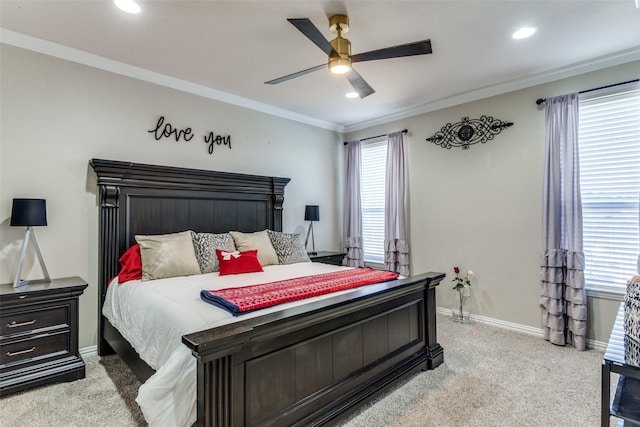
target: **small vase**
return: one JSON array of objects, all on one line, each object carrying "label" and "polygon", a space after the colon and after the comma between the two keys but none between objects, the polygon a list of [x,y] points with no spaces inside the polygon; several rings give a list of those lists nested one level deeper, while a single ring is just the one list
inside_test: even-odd
[{"label": "small vase", "polygon": [[452,318],[455,323],[464,324],[468,324],[470,320],[469,302],[470,296],[469,288],[467,287],[457,291],[455,296],[452,311]]}]

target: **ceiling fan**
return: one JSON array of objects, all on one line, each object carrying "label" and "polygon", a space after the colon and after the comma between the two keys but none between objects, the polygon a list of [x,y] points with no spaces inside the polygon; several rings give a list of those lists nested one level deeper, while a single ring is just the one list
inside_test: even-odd
[{"label": "ceiling fan", "polygon": [[324,52],[328,55],[328,63],[320,65],[265,82],[265,84],[277,84],[309,73],[320,69],[328,65],[329,70],[335,74],[345,74],[349,82],[361,99],[375,92],[373,88],[352,68],[352,63],[375,60],[417,55],[428,54],[432,53],[431,43],[429,39],[366,52],[351,56],[351,45],[349,40],[342,37],[342,34],[347,33],[349,29],[349,21],[347,15],[332,15],[329,20],[329,29],[338,36],[329,42],[308,18],[288,19],[290,23]]}]

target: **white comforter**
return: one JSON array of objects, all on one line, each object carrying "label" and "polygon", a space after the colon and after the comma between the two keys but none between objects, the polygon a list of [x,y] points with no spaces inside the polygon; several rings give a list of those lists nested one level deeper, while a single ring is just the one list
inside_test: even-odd
[{"label": "white comforter", "polygon": [[108,288],[102,313],[134,347],[142,359],[157,371],[140,388],[136,401],[140,406],[147,422],[152,426],[191,426],[196,420],[196,362],[187,348],[180,340],[183,335],[289,307],[322,298],[322,296],[302,301],[297,301],[235,317],[228,312],[200,300],[200,291],[245,286],[334,271],[347,268],[318,263],[299,263],[264,267],[264,272],[222,276],[217,273],[150,281],[131,281],[119,285],[115,279]]}]

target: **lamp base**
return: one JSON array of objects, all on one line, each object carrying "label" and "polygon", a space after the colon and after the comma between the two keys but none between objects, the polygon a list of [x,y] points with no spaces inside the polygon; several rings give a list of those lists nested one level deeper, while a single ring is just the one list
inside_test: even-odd
[{"label": "lamp base", "polygon": [[[29,283],[45,282],[49,282],[50,278],[42,256],[38,241],[34,231],[29,227],[27,227],[23,244],[23,246],[18,267],[13,285],[14,288],[25,286]],[[21,274],[29,242],[33,239],[33,245],[45,279],[31,280],[24,280],[20,279]]]},{"label": "lamp base", "polygon": [[29,284],[46,283],[51,282],[50,278],[44,278],[42,279],[37,279],[21,280],[17,281],[14,287],[20,287],[25,286]]},{"label": "lamp base", "polygon": [[315,250],[315,242],[313,228],[313,221],[310,221],[310,222],[307,234],[305,241],[305,249],[306,249],[308,245],[309,238],[311,235],[312,245],[312,251],[310,251],[306,252],[310,255],[317,255],[317,253]]}]

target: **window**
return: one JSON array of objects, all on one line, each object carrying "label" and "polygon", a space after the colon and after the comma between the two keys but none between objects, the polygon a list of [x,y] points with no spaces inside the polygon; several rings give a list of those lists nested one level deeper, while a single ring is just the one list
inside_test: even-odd
[{"label": "window", "polygon": [[385,216],[385,183],[387,139],[380,141],[363,143],[361,149],[362,156],[361,169],[361,192],[363,247],[364,262],[384,264],[384,238]]},{"label": "window", "polygon": [[640,182],[640,91],[636,85],[625,85],[581,95],[579,107],[579,134],[580,180],[583,211],[583,240],[585,256],[585,281],[587,289],[605,291],[624,292],[627,280],[636,272],[638,256],[640,252],[639,212]]}]

